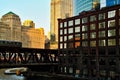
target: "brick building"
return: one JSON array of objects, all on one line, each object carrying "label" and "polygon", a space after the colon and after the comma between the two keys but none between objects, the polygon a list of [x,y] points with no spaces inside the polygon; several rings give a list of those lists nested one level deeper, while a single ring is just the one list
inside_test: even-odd
[{"label": "brick building", "polygon": [[99,10],[85,11],[81,13],[77,16],[72,17],[64,19],[58,19],[59,27],[58,31],[59,31],[58,35],[59,35],[58,39],[59,45],[58,44],[59,54],[60,65],[59,67],[60,73],[68,74],[77,76],[89,78],[89,80],[98,80],[98,78],[101,80],[119,80],[120,68],[120,5],[116,5],[118,6],[115,6],[103,8]]}]

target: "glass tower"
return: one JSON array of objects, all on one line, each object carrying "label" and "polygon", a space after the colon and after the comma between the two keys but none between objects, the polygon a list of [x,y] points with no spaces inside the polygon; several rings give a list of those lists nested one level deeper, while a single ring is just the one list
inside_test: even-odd
[{"label": "glass tower", "polygon": [[87,11],[93,9],[94,2],[98,2],[99,4],[100,0],[74,0],[74,7],[75,7],[74,11],[75,9],[74,14],[77,15],[81,12],[83,11]]},{"label": "glass tower", "polygon": [[111,6],[115,5],[120,4],[120,0],[106,0],[106,6]]}]

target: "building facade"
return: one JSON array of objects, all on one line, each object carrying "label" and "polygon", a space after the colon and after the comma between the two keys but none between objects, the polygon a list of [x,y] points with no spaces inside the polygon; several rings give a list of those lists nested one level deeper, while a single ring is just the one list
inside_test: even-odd
[{"label": "building facade", "polygon": [[93,10],[91,9],[95,8],[95,6],[98,5],[98,6],[97,7],[101,6],[99,5],[98,4],[100,3],[100,0],[74,0],[74,10],[75,14],[74,12],[75,15],[80,15],[78,14],[84,11]]},{"label": "building facade", "polygon": [[106,4],[107,8],[108,6],[112,6],[120,4],[120,0],[106,0]]},{"label": "building facade", "polygon": [[60,73],[69,74],[78,77],[88,78],[88,80],[119,80],[120,78],[119,73],[120,75],[120,57],[119,59],[120,53],[120,5],[116,5],[118,6],[107,7],[100,10],[92,11],[88,11],[80,13],[78,16],[71,17],[66,19],[60,19],[58,20],[59,26],[59,56],[60,64],[59,69]]},{"label": "building facade", "polygon": [[39,48],[44,49],[45,47],[45,38],[44,29],[42,28],[37,29],[24,26],[22,26],[22,47],[27,48]]},{"label": "building facade", "polygon": [[69,17],[73,15],[73,1],[71,0],[51,0],[51,20],[50,25],[51,23],[50,28],[50,33],[51,39],[51,43],[56,43],[54,44],[52,45],[57,47],[55,48],[58,48],[58,23],[57,19],[60,18],[65,18]]},{"label": "building facade", "polygon": [[8,13],[2,16],[0,23],[0,40],[13,41],[22,42],[22,47],[27,48],[40,48],[44,49],[45,43],[45,37],[44,30],[43,28],[35,29],[34,22],[31,20],[26,20],[23,24],[25,25],[23,26],[21,25],[21,21],[19,17],[19,16],[12,12],[8,12]]},{"label": "building facade", "polygon": [[[21,21],[19,17],[19,16],[12,12],[8,12],[8,13],[2,16],[1,21],[3,24],[8,25],[6,28],[3,28],[6,29],[6,33],[7,33],[6,37],[8,36],[7,40],[8,39],[12,41],[21,41]],[[9,31],[7,32],[7,30],[9,27]],[[5,30],[1,31],[3,32]],[[1,35],[2,35],[2,34],[1,33]],[[5,36],[5,35],[4,34],[4,36]]]},{"label": "building facade", "polygon": [[0,22],[0,40],[11,40],[11,32],[10,27],[6,24],[5,24],[2,22]]}]

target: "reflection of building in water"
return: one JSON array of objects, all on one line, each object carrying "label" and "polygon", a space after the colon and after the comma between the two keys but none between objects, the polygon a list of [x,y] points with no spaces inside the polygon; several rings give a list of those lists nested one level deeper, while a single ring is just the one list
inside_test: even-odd
[{"label": "reflection of building in water", "polygon": [[71,74],[76,76],[89,78],[90,76],[90,80],[94,80],[96,78],[107,80],[106,79],[110,78],[110,80],[119,80],[120,76],[117,75],[120,73],[120,68],[118,68],[120,61],[119,57],[120,55],[120,5],[116,5],[108,8],[107,7],[100,10],[89,11],[83,12],[76,16],[65,19],[60,19],[58,20],[59,24],[59,52],[60,56],[59,57],[60,62],[59,71],[62,73],[67,74]]}]

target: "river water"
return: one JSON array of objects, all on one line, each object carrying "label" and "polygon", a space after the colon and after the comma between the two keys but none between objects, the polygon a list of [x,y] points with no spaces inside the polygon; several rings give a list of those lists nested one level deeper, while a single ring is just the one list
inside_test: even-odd
[{"label": "river water", "polygon": [[27,80],[24,76],[20,75],[22,76],[13,75],[15,74],[8,75],[4,74],[4,71],[7,69],[0,69],[0,80]]}]

